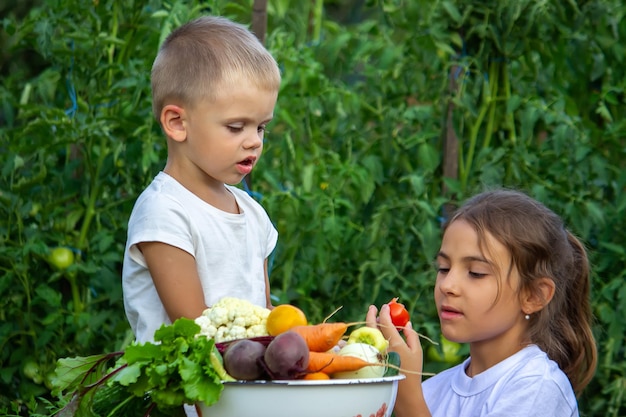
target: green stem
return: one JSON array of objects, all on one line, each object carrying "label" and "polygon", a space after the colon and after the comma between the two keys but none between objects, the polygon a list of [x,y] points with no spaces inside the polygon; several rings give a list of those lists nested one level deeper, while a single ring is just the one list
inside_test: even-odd
[{"label": "green stem", "polygon": [[[81,251],[86,247],[87,237],[91,223],[96,213],[96,205],[98,196],[100,192],[99,177],[105,159],[108,153],[103,150],[107,149],[106,144],[106,136],[102,135],[99,146],[100,151],[91,182],[91,190],[87,204],[84,220],[82,224],[77,245]],[[110,88],[113,83],[113,65],[115,54],[115,43],[111,43],[108,48],[107,54],[107,58],[109,66],[107,84]],[[112,14],[111,33],[111,38],[116,38],[118,34],[119,26],[118,18],[119,8],[118,2],[114,2],[114,9]]]},{"label": "green stem", "polygon": [[20,330],[14,332],[7,336],[3,336],[3,340],[1,341],[0,342],[0,351],[4,351],[5,347],[11,339],[20,336],[27,336],[31,338],[35,341],[36,339],[36,334],[34,330]]},{"label": "green stem", "polygon": [[[113,65],[115,53],[115,43],[111,42],[107,51],[108,65],[109,69],[107,71],[107,82],[109,87],[113,84]],[[113,39],[117,38],[119,25],[118,19],[118,15],[119,3],[114,1],[113,5],[114,9],[112,15],[111,34],[111,38]]]},{"label": "green stem", "polygon": [[494,100],[492,93],[493,88],[489,88],[498,82],[497,69],[492,62],[490,69],[488,81],[483,84],[483,97],[477,118],[476,119],[470,130],[468,153],[461,174],[461,182],[462,190],[466,188],[471,170],[473,160],[478,136],[482,123]]},{"label": "green stem", "polygon": [[[491,82],[491,96],[492,98],[490,104],[489,115],[483,141],[482,150],[487,149],[490,145],[491,137],[492,139],[495,123],[495,116],[496,106],[498,94],[498,89],[499,83],[495,82]],[[489,72],[497,73],[497,69],[495,70]],[[492,63],[493,66],[498,64]]]},{"label": "green stem", "polygon": [[[461,102],[463,96],[466,89],[464,80],[463,79],[463,75],[466,69],[464,67],[462,72],[461,70],[458,78],[456,82],[456,86],[455,99]],[[458,175],[461,179],[465,170],[465,166],[464,153],[463,146],[458,146]],[[461,118],[458,128],[460,132],[463,132],[465,126],[463,122],[464,118]],[[452,71],[456,71],[457,67],[450,68],[449,77],[454,76]],[[452,102],[452,107],[457,107]],[[450,101],[454,101],[451,98]]]},{"label": "green stem", "polygon": [[[100,192],[99,181],[99,177],[105,157],[108,153],[101,151],[99,155],[91,181],[91,189],[85,213],[85,217],[82,224],[77,245],[78,249],[83,250],[85,249],[90,225],[96,213],[96,209],[97,199]],[[101,150],[105,150],[106,142],[106,138],[102,136],[99,145]]]},{"label": "green stem", "polygon": [[[507,106],[511,96],[511,90],[509,74],[507,66],[504,63],[502,66],[502,81],[505,97],[505,102]],[[512,144],[515,145],[516,141],[516,132],[513,114],[512,112],[507,112],[506,117],[507,128],[508,128]]]},{"label": "green stem", "polygon": [[75,321],[78,321],[78,317],[80,313],[82,313],[84,308],[79,289],[76,280],[75,274],[67,274],[67,278],[70,284],[73,302],[74,304],[74,317]]},{"label": "green stem", "polygon": [[324,4],[323,0],[316,0],[314,6],[313,17],[314,21],[313,32],[312,37],[313,35],[313,42],[319,42],[321,37],[321,30],[323,14],[323,4]]},{"label": "green stem", "polygon": [[118,411],[127,404],[135,398],[138,398],[131,395],[130,395],[113,408],[109,414],[107,414],[107,417],[113,417],[118,415]]}]

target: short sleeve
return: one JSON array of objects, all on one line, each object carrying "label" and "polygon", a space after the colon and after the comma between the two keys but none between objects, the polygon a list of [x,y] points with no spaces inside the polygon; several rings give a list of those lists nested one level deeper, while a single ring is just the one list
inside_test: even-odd
[{"label": "short sleeve", "polygon": [[127,246],[128,245],[130,258],[146,268],[145,261],[136,244],[143,242],[162,242],[179,248],[193,255],[194,254],[192,233],[189,226],[190,222],[187,213],[179,202],[167,196],[153,194],[138,201],[129,221]]}]

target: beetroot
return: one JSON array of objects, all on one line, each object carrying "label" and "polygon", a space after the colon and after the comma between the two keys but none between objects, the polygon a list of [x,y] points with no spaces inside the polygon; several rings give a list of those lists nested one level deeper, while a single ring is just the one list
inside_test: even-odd
[{"label": "beetroot", "polygon": [[309,349],[303,337],[292,331],[288,331],[278,335],[270,342],[265,351],[264,358],[264,364],[267,371],[272,379],[295,379],[303,374],[308,366],[309,358]]},{"label": "beetroot", "polygon": [[241,339],[228,346],[223,356],[225,370],[229,375],[238,380],[253,380],[260,379],[264,374],[264,368],[261,362],[266,349],[265,345],[257,341],[246,339]]},{"label": "beetroot", "polygon": [[[223,342],[216,342],[215,345],[219,353],[223,355],[228,347],[243,339],[237,339],[235,340],[231,340]],[[249,340],[256,341],[262,343],[266,347],[273,340],[274,336],[257,336],[255,337],[251,337],[246,339]]]}]

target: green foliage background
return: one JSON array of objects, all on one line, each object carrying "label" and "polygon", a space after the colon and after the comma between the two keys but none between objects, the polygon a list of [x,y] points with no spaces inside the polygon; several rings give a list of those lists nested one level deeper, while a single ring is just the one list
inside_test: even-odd
[{"label": "green foliage background", "polygon": [[[271,281],[276,303],[293,303],[304,309],[312,320],[320,320],[341,305],[337,320],[361,320],[369,303],[380,304],[397,295],[412,313],[412,321],[422,333],[438,339],[438,324],[432,301],[434,272],[431,264],[439,245],[441,223],[450,207],[483,187],[504,186],[524,189],[559,213],[588,246],[593,266],[593,304],[600,361],[595,378],[579,401],[583,416],[626,416],[626,285],[626,216],[625,65],[626,7],[617,0],[560,1],[358,0],[312,1],[270,0],[266,43],[281,65],[284,81],[263,157],[251,178],[251,190],[266,208],[280,232],[279,245],[272,259]],[[136,0],[47,0],[3,9],[0,62],[0,363],[0,411],[8,415],[46,415],[50,375],[58,358],[117,350],[132,340],[123,312],[120,277],[127,219],[135,199],[165,163],[165,143],[151,115],[148,72],[160,41],[176,26],[202,13],[222,14],[248,25],[252,15],[252,1]],[[60,246],[72,249],[77,261],[66,270],[54,270],[46,260],[51,249]],[[459,139],[458,168],[446,177],[444,138],[453,132]],[[436,371],[451,364],[429,363],[428,369]]]}]

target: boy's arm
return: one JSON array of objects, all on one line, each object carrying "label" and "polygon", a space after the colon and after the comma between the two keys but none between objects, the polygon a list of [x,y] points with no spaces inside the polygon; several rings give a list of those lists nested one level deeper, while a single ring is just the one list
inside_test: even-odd
[{"label": "boy's arm", "polygon": [[268,259],[266,258],[264,262],[265,287],[266,289],[266,306],[268,309],[272,309],[273,307],[271,299],[270,285],[269,280],[268,263]]},{"label": "boy's arm", "polygon": [[155,286],[160,298],[171,321],[184,317],[192,319],[199,317],[206,308],[203,291],[198,274],[195,258],[186,251],[161,242],[143,242],[138,244],[139,249],[143,254]]}]

